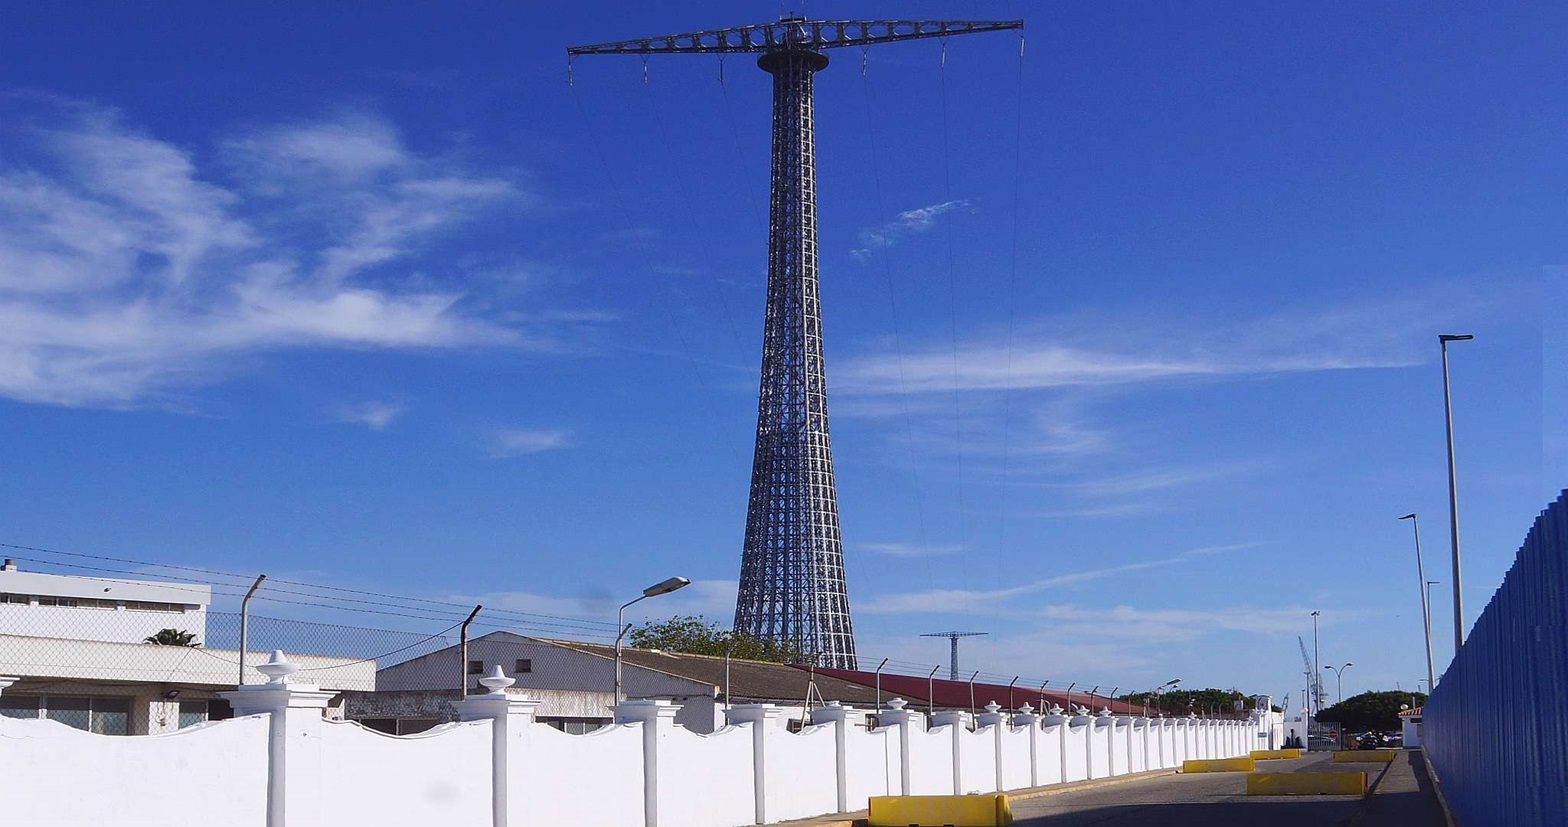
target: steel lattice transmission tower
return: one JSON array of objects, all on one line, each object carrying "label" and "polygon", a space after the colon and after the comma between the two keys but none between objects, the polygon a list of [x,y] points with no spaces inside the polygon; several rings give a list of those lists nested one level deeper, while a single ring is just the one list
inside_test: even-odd
[{"label": "steel lattice transmission tower", "polygon": [[760,53],[758,66],[773,75],[772,153],[767,297],[756,442],[734,628],[765,640],[788,642],[819,665],[854,669],[857,663],[847,595],[829,432],[817,266],[813,75],[828,65],[826,49],[1020,28],[1023,21],[812,20],[787,16],[777,22],[573,47],[567,55],[618,54]]},{"label": "steel lattice transmission tower", "polygon": [[938,637],[950,639],[950,680],[958,681],[959,671],[959,638],[988,635],[988,632],[975,632],[949,631],[937,633],[928,633],[919,635],[925,637]]}]

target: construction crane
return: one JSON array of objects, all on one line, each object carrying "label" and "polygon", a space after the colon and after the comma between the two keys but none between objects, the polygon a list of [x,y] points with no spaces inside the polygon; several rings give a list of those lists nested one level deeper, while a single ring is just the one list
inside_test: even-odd
[{"label": "construction crane", "polygon": [[773,76],[771,181],[767,297],[756,437],[734,628],[759,639],[792,644],[808,662],[829,667],[856,669],[855,647],[849,610],[829,431],[820,303],[818,291],[813,76],[829,64],[826,50],[1021,28],[1023,21],[813,20],[787,15],[777,22],[568,47],[568,61],[582,55],[759,53],[758,66]]},{"label": "construction crane", "polygon": [[941,637],[950,639],[950,680],[957,680],[959,673],[959,639],[965,637],[988,635],[988,632],[970,632],[950,631],[938,633],[928,633],[919,635],[925,637]]},{"label": "construction crane", "polygon": [[1306,673],[1309,677],[1308,688],[1311,697],[1306,705],[1306,711],[1314,716],[1321,707],[1323,695],[1320,677],[1313,668],[1312,659],[1305,646],[1303,639],[1298,634],[1298,642],[1303,660]]}]

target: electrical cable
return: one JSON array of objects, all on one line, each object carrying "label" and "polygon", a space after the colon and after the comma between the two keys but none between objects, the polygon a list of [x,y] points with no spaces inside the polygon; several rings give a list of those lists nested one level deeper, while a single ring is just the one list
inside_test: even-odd
[{"label": "electrical cable", "polygon": [[[944,221],[947,239],[947,269],[949,292],[949,313],[952,361],[957,496],[959,516],[959,541],[965,569],[969,568],[967,548],[967,513],[965,505],[964,452],[957,331],[957,308],[953,220]],[[949,205],[952,201],[951,178],[951,154],[946,72],[947,38],[941,36],[940,83],[940,98],[942,117],[944,200]]]},{"label": "electrical cable", "polygon": [[[909,400],[896,299],[896,291],[888,246],[882,245],[880,255],[887,290],[892,332],[899,378],[899,392],[905,427],[905,449],[917,519],[918,535],[922,549],[929,546],[915,448],[915,428]],[[886,210],[878,160],[878,153],[871,98],[866,69],[866,55],[868,50],[862,48],[862,87],[868,139],[871,149],[871,166],[877,203],[877,219],[879,227],[886,227]],[[934,575],[929,555],[922,555],[928,580],[934,584]]]}]

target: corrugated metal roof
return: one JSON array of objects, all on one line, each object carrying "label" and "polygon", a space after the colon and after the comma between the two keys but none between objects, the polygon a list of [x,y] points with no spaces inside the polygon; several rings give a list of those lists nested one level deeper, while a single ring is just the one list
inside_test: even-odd
[{"label": "corrugated metal roof", "polygon": [[[902,697],[914,706],[930,702],[939,707],[968,709],[971,705],[970,683],[939,678],[929,682],[923,677],[884,673],[880,678],[884,698]],[[1003,685],[977,682],[974,686],[974,704],[978,710],[993,701],[1005,709],[1016,709],[1027,703],[1033,707],[1043,706],[1047,708],[1054,704],[1068,709],[1068,692],[1049,688],[1044,693],[1037,687]],[[1070,703],[1090,707],[1095,713],[1105,706],[1118,713],[1142,713],[1144,707],[1099,696],[1091,697],[1087,691],[1074,691]],[[824,675],[865,686],[875,686],[877,674],[863,671],[816,668],[820,681]],[[796,665],[796,669],[810,668]]]},{"label": "corrugated metal roof", "polygon": [[[732,702],[767,702],[785,704],[798,704],[805,702],[812,677],[808,672],[784,664],[737,659],[730,659],[730,693]],[[725,681],[725,657],[629,648],[623,648],[622,653],[623,663],[711,685],[722,695]],[[816,683],[823,700],[868,708],[875,705],[876,696],[874,688],[826,675],[824,670],[817,670]],[[559,640],[550,640],[551,644],[607,658],[614,658],[614,646]],[[883,699],[893,696],[884,692]]]}]

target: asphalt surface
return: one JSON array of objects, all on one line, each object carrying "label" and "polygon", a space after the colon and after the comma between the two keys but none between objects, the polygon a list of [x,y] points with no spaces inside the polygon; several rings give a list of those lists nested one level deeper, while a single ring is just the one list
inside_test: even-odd
[{"label": "asphalt surface", "polygon": [[[1245,796],[1245,773],[1203,773],[1154,776],[1108,785],[1015,799],[1012,806],[1017,827],[1143,827],[1197,827],[1265,825],[1269,827],[1337,827],[1354,823],[1354,827],[1442,824],[1416,753],[1403,752],[1389,768],[1388,787],[1378,786],[1378,796]],[[1258,770],[1274,772],[1367,771],[1369,786],[1381,780],[1385,764],[1334,764],[1327,752],[1301,758],[1259,762]]]}]

